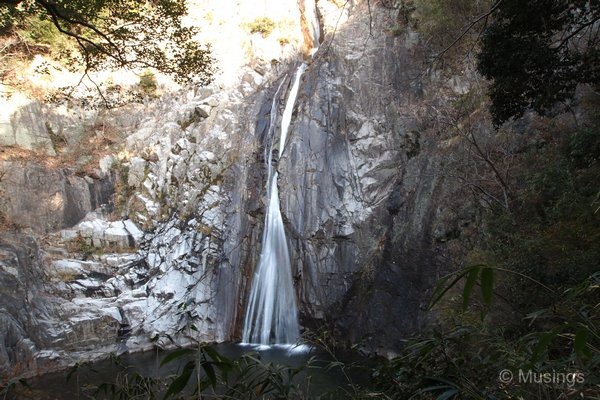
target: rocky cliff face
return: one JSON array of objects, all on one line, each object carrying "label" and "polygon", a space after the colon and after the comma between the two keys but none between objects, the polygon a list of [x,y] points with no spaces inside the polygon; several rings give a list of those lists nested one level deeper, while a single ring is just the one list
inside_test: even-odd
[{"label": "rocky cliff face", "polygon": [[428,291],[439,273],[449,267],[451,253],[446,242],[456,220],[454,183],[445,179],[444,160],[446,151],[423,114],[426,87],[434,84],[423,75],[423,51],[413,34],[393,36],[384,29],[396,24],[395,11],[379,7],[372,8],[370,15],[364,4],[351,9],[349,21],[329,37],[307,72],[288,144],[279,164],[282,207],[293,245],[296,276],[304,324],[321,327],[323,322],[349,343],[362,342],[365,348],[386,354],[401,345],[400,341],[427,321],[424,309]]},{"label": "rocky cliff face", "polygon": [[[258,258],[264,210],[265,154],[267,126],[276,89],[282,83],[281,99],[285,99],[294,65],[303,57],[309,65],[302,81],[287,145],[278,163],[281,205],[291,250],[302,325],[309,330],[324,326],[349,343],[362,343],[366,349],[390,355],[402,339],[428,321],[423,309],[431,283],[461,251],[454,243],[474,219],[468,203],[456,198],[457,189],[445,177],[445,159],[450,147],[438,138],[422,106],[435,83],[422,77],[422,50],[414,33],[395,36],[385,30],[394,25],[397,11],[379,6],[321,0],[317,3],[323,36],[321,47],[313,58],[303,53],[306,27],[294,2],[286,5],[294,9],[283,16],[297,18],[294,45],[285,51],[252,44],[255,54],[249,62],[210,87],[181,91],[138,109],[136,118],[110,117],[128,122],[125,155],[102,158],[101,171],[92,180],[34,166],[3,165],[6,172],[20,185],[2,185],[11,200],[11,215],[26,215],[25,226],[34,227],[40,218],[48,223],[28,234],[2,236],[1,279],[12,289],[2,292],[2,329],[5,339],[0,346],[0,358],[6,373],[16,361],[32,368],[98,356],[107,352],[148,348],[170,336],[183,343],[189,340],[222,341],[239,339],[251,274]],[[30,214],[24,194],[31,191],[49,200]],[[40,249],[32,236],[49,233]],[[30,182],[52,180],[52,191]],[[97,209],[103,203],[110,203],[114,210]]]}]

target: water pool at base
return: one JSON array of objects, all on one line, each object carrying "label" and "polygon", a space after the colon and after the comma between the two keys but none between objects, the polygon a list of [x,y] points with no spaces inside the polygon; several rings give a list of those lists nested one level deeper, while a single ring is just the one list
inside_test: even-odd
[{"label": "water pool at base", "polygon": [[[98,361],[78,368],[67,381],[70,369],[27,379],[28,388],[18,384],[7,394],[6,399],[57,400],[109,399],[112,397],[102,394],[94,394],[95,388],[104,383],[113,383],[119,377],[132,376],[136,373],[145,377],[158,378],[180,373],[185,364],[193,357],[191,353],[162,366],[160,364],[172,351],[152,351],[121,355],[118,359],[118,363],[110,359]],[[237,360],[245,354],[251,354],[265,363],[270,363],[275,366],[292,367],[305,367],[294,379],[294,384],[298,385],[307,398],[312,398],[324,393],[338,391],[335,398],[343,398],[343,392],[349,385],[349,379],[355,384],[367,384],[368,379],[363,368],[355,366],[342,371],[339,366],[333,366],[334,356],[322,350],[305,346],[296,347],[288,346],[261,346],[241,344],[225,343],[212,346],[220,355],[230,360]],[[356,363],[360,358],[356,355],[343,354],[335,357],[343,361]],[[158,393],[156,398],[163,398],[162,393]],[[190,380],[190,388],[194,378],[193,376]],[[212,398],[208,396],[201,398]]]}]

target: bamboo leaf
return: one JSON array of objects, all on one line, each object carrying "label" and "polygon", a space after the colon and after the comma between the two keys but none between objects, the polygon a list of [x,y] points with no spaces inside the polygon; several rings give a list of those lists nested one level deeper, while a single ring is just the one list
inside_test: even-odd
[{"label": "bamboo leaf", "polygon": [[168,363],[180,358],[181,357],[187,354],[191,353],[195,351],[194,349],[184,348],[180,349],[175,350],[169,354],[161,361],[160,365],[161,367]]},{"label": "bamboo leaf", "polygon": [[181,393],[186,386],[193,371],[195,367],[195,363],[193,361],[189,361],[184,367],[183,371],[171,384],[165,394],[163,400],[168,398],[174,395]]},{"label": "bamboo leaf", "polygon": [[590,350],[587,345],[587,340],[589,332],[587,328],[583,326],[579,326],[576,331],[574,341],[573,343],[575,351],[579,357],[583,358],[591,356]]},{"label": "bamboo leaf", "polygon": [[469,271],[464,287],[463,292],[463,310],[467,309],[470,296],[471,296],[472,290],[475,284],[480,271],[480,267],[476,266]]},{"label": "bamboo leaf", "polygon": [[545,351],[552,340],[557,334],[559,332],[555,329],[547,332],[542,335],[532,354],[532,363],[538,361],[541,355]]},{"label": "bamboo leaf", "polygon": [[493,292],[494,280],[494,270],[489,267],[484,267],[481,271],[481,284],[482,296],[485,304],[491,304]]},{"label": "bamboo leaf", "polygon": [[215,388],[217,383],[215,371],[210,361],[203,361],[201,364],[202,369],[204,370],[208,377],[210,381],[212,387]]},{"label": "bamboo leaf", "polygon": [[[433,293],[432,298],[428,307],[429,309],[433,308],[450,289],[456,285],[458,281],[468,273],[468,271],[461,271],[460,273],[454,274],[441,279],[436,286]],[[446,282],[450,281],[450,283]]]},{"label": "bamboo leaf", "polygon": [[207,355],[214,361],[220,361],[224,362],[229,361],[228,359],[217,352],[217,350],[210,346],[204,346],[203,348],[202,346],[202,351]]}]

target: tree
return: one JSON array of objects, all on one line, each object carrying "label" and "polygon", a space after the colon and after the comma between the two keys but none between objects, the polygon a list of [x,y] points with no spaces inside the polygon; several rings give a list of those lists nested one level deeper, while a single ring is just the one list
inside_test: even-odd
[{"label": "tree", "polygon": [[68,58],[73,69],[83,66],[85,73],[107,67],[152,68],[172,76],[179,82],[197,82],[204,85],[209,82],[213,73],[213,61],[209,47],[200,45],[194,38],[197,32],[195,28],[182,26],[182,18],[188,13],[184,0],[149,0],[145,1],[125,0],[0,0],[0,34],[9,34],[12,29],[30,17],[34,17],[51,22],[54,28],[74,42],[79,51],[76,55],[70,52]]},{"label": "tree", "polygon": [[551,112],[558,102],[567,102],[572,99],[579,84],[589,84],[597,87],[600,83],[600,2],[596,0],[499,0],[492,14],[493,22],[486,27],[482,37],[481,50],[478,57],[478,69],[484,76],[492,81],[489,94],[492,102],[491,109],[494,124],[498,126],[511,118],[519,118],[529,107],[542,115]]}]

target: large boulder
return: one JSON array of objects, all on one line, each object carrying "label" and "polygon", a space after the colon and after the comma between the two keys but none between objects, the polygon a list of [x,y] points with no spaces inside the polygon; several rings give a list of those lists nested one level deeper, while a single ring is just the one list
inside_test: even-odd
[{"label": "large boulder", "polygon": [[83,219],[87,213],[105,204],[111,203],[114,190],[114,184],[111,174],[99,179],[85,178],[75,175],[71,170],[60,168],[51,168],[34,162],[4,161],[0,163],[0,195],[3,205],[0,211],[8,221],[21,227],[31,228],[35,233],[46,233],[73,226]]},{"label": "large boulder", "polygon": [[44,121],[42,108],[40,103],[26,98],[17,94],[6,100],[1,100],[0,105],[0,146],[15,146],[49,155],[55,155],[56,153],[51,139],[50,132]]}]

